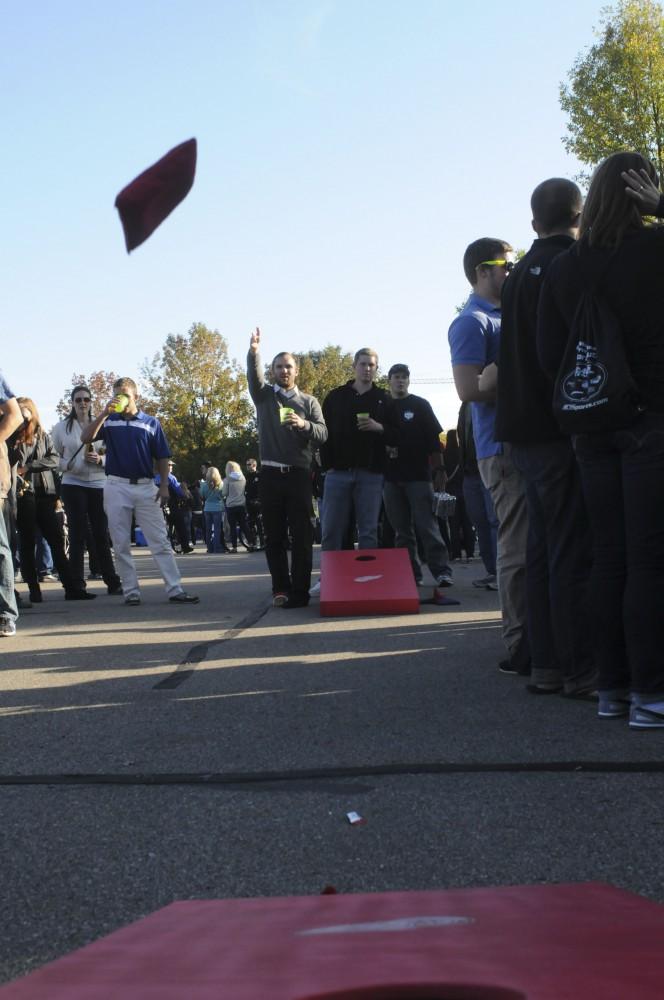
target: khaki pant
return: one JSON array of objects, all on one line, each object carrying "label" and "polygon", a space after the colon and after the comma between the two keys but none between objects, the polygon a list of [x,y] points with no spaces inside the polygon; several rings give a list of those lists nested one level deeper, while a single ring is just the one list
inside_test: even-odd
[{"label": "khaki pant", "polygon": [[497,538],[497,565],[498,583],[503,622],[502,631],[504,641],[511,658],[523,665],[528,660],[528,646],[526,608],[526,549],[528,526],[525,487],[521,476],[512,462],[510,445],[504,444],[502,454],[478,460],[479,471],[483,482],[491,495],[499,524]]}]

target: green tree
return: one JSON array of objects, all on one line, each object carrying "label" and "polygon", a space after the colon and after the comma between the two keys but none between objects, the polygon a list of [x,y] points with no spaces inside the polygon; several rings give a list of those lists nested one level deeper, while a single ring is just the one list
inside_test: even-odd
[{"label": "green tree", "polygon": [[219,332],[210,330],[203,323],[194,323],[185,336],[172,334],[167,337],[164,347],[150,362],[146,361],[141,370],[152,405],[161,421],[173,452],[190,477],[195,475],[198,462],[209,455],[232,452],[235,441],[245,451],[248,438],[254,429],[253,408],[247,396],[246,376],[235,360],[229,359],[227,342]]},{"label": "green tree", "polygon": [[604,9],[600,28],[595,33],[598,41],[577,58],[568,76],[568,84],[560,85],[560,105],[568,115],[567,136],[562,139],[566,149],[587,166],[593,166],[610,153],[623,150],[634,150],[648,157],[662,175],[664,146],[664,16],[661,6],[651,0],[622,0],[616,6]]},{"label": "green tree", "polygon": [[301,390],[315,396],[321,404],[331,390],[343,384],[353,377],[353,355],[343,351],[339,345],[328,344],[321,350],[311,350],[305,353],[295,354],[299,370],[297,383]]}]

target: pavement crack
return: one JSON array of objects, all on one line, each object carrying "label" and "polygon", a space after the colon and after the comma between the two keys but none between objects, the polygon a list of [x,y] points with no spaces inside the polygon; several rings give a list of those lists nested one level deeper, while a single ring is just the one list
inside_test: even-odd
[{"label": "pavement crack", "polygon": [[195,667],[206,660],[210,652],[218,646],[235,638],[248,628],[257,623],[268,611],[270,604],[263,601],[255,607],[236,625],[225,631],[219,639],[193,645],[175,670],[169,675],[153,685],[153,690],[170,690],[178,688],[193,675]]},{"label": "pavement crack", "polygon": [[516,774],[589,774],[664,773],[664,761],[614,761],[573,760],[568,761],[512,762],[476,762],[472,763],[426,762],[403,764],[393,764],[263,771],[207,772],[173,772],[0,774],[0,786],[22,786],[37,785],[60,786],[110,785],[125,786],[171,786],[175,785],[244,787],[248,789],[269,785],[280,785],[285,789],[294,789],[297,783],[328,782],[346,779],[371,778],[386,776],[454,775],[458,774],[479,775],[493,773]]}]

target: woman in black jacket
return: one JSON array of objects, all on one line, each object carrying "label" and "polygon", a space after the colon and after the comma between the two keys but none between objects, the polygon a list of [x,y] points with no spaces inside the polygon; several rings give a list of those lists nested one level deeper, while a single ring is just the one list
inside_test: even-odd
[{"label": "woman in black jacket", "polygon": [[[592,603],[590,627],[600,679],[599,717],[608,718],[628,717],[632,728],[664,728],[664,448],[664,323],[661,300],[661,284],[664,271],[664,227],[649,224],[643,217],[663,211],[655,168],[638,153],[616,153],[604,160],[595,171],[582,214],[578,244],[556,257],[549,267],[539,302],[538,349],[541,365],[553,381],[561,364],[579,301],[590,283],[618,321],[630,370],[645,410],[619,429],[606,429],[575,435],[573,440],[593,533]],[[602,377],[599,366],[592,375]]]},{"label": "woman in black jacket", "polygon": [[21,575],[28,586],[32,603],[40,603],[42,598],[35,561],[36,528],[39,529],[51,548],[54,562],[67,600],[90,600],[95,596],[75,587],[65,549],[64,538],[55,513],[56,488],[53,470],[58,468],[59,458],[49,434],[42,429],[36,404],[29,398],[19,396],[18,401],[25,423],[9,440],[10,461],[17,471],[17,521]]}]

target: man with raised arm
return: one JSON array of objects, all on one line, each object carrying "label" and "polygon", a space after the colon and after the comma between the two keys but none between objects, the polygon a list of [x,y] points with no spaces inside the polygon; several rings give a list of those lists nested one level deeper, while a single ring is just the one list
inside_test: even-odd
[{"label": "man with raised arm", "polygon": [[[200,598],[185,591],[169,540],[162,509],[169,499],[168,483],[170,450],[159,420],[139,409],[136,401],[138,389],[131,378],[120,378],[112,385],[115,395],[94,421],[84,426],[81,435],[82,444],[90,442],[98,435],[106,445],[106,481],[104,485],[104,504],[118,569],[121,577],[125,604],[136,605],[141,603],[137,573],[131,553],[131,533],[132,515],[141,528],[164,581],[169,601],[178,604],[197,604]],[[161,479],[155,494],[155,466]]]},{"label": "man with raised arm", "polygon": [[[296,384],[298,365],[290,352],[280,352],[272,359],[270,384],[265,383],[259,349],[261,336],[258,326],[251,336],[247,362],[248,387],[257,412],[261,474],[259,482],[259,495],[266,537],[265,552],[272,580],[273,605],[289,609],[308,605],[311,579],[313,540],[312,519],[312,482],[311,469],[314,450],[327,440],[327,430],[317,398],[300,391]],[[289,529],[292,537],[291,564],[289,569],[287,547]]]}]

